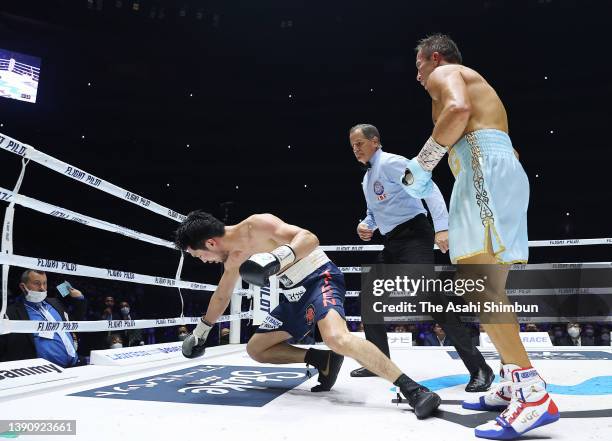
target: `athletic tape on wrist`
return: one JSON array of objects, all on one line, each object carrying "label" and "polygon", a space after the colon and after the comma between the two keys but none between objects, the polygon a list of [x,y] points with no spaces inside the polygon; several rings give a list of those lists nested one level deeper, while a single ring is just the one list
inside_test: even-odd
[{"label": "athletic tape on wrist", "polygon": [[434,168],[444,156],[447,152],[447,148],[439,144],[431,136],[426,142],[417,156],[416,159],[424,170],[431,172]]}]

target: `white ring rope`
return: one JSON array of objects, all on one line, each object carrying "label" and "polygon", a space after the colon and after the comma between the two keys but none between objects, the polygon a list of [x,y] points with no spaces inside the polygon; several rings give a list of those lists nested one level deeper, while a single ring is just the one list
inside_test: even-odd
[{"label": "white ring rope", "polygon": [[[40,258],[22,256],[14,255],[0,255],[0,264],[9,264],[26,268],[36,269],[49,272],[112,280],[175,288],[177,287],[187,289],[205,291],[213,291],[218,287],[214,285],[185,281],[162,277],[146,275],[136,273],[117,270],[87,266],[74,263]],[[248,295],[248,290],[237,290],[236,294],[243,295]]]},{"label": "white ring rope", "polygon": [[[551,269],[558,270],[596,269],[608,269],[612,268],[612,262],[583,262],[581,263],[552,263],[530,264],[517,264],[509,265],[511,271],[545,270]],[[346,274],[349,273],[363,273],[369,271],[369,267],[352,267],[339,267],[340,271]],[[456,266],[446,265],[434,265],[434,270],[438,272],[451,272],[456,270]],[[417,264],[416,264],[413,266],[422,266]]]},{"label": "white ring rope", "polygon": [[[612,238],[592,238],[590,239],[570,239],[548,240],[537,240],[529,241],[529,247],[545,247],[568,246],[602,245],[612,245]],[[357,252],[380,251],[384,249],[384,245],[329,245],[320,247],[324,251],[337,252]],[[437,244],[433,249],[438,249]]]},{"label": "white ring rope", "polygon": [[[55,322],[45,321],[19,320],[6,320],[0,321],[0,334],[13,333],[62,332],[93,332],[106,331],[163,327],[197,324],[201,317],[183,317],[160,319],[124,320],[71,321],[59,321]],[[235,321],[252,318],[252,310],[238,314],[220,316],[216,323]]]},{"label": "white ring rope", "polygon": [[0,148],[15,154],[29,159],[66,176],[98,189],[151,211],[179,222],[184,220],[185,216],[150,200],[108,182],[80,169],[37,150],[28,144],[22,143],[4,134],[0,133]]},{"label": "white ring rope", "polygon": [[[6,208],[3,223],[1,243],[1,256],[13,254],[13,240],[12,242],[13,233],[14,209],[15,201],[9,203],[8,207]],[[0,305],[0,320],[5,316],[8,300],[8,283],[9,265],[3,264],[2,267],[2,302]],[[28,159],[23,158],[21,171],[13,191],[17,193],[19,190],[23,181],[26,167],[29,161]]]},{"label": "white ring rope", "polygon": [[174,245],[172,242],[143,233],[101,220],[94,218],[57,206],[40,201],[23,195],[17,194],[0,186],[0,201],[5,201],[12,203],[46,214],[63,219],[73,221],[80,224],[116,233],[142,241],[168,248],[175,249]]}]

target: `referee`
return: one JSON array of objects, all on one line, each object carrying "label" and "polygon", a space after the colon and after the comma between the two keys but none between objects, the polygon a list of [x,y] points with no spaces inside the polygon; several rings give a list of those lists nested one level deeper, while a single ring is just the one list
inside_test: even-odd
[{"label": "referee", "polygon": [[[433,242],[435,242],[444,254],[448,249],[448,212],[444,199],[435,183],[431,195],[425,199],[434,223],[434,229],[427,218],[427,212],[421,200],[412,198],[400,186],[399,178],[404,172],[407,159],[401,156],[384,152],[380,143],[380,134],[375,126],[368,124],[359,124],[350,129],[350,141],[355,157],[366,169],[362,184],[367,206],[367,216],[357,225],[357,232],[362,241],[370,241],[376,228],[383,236],[384,249],[378,257],[378,263],[395,264],[434,264]],[[474,345],[468,328],[462,325],[456,316],[451,316],[452,323],[446,320],[443,327],[471,375],[470,381],[466,387],[467,392],[480,392],[488,390],[494,378],[493,371],[486,363],[482,355]],[[386,355],[390,356],[385,324],[364,324],[366,339],[373,343]],[[352,377],[367,377],[375,375],[363,367],[350,372]]]}]

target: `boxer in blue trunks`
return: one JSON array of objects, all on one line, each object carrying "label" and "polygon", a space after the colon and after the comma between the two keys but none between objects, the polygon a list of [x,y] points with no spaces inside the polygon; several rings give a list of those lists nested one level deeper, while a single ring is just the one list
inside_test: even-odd
[{"label": "boxer in blue trunks", "polygon": [[[276,274],[288,301],[280,304],[272,311],[249,341],[246,348],[249,356],[257,362],[275,364],[306,363],[317,368],[319,385],[312,388],[312,392],[329,391],[335,382],[345,356],[349,356],[371,371],[396,385],[415,411],[417,418],[426,418],[437,409],[441,401],[439,396],[402,373],[398,367],[373,344],[348,332],[343,306],[345,294],[344,276],[319,247],[318,237],[305,229],[289,224],[270,214],[256,214],[235,225],[226,225],[206,212],[191,212],[175,232],[175,243],[177,248],[206,263],[223,263],[224,272],[210,301],[206,313],[191,334],[183,342],[182,350],[184,357],[191,358],[203,355],[207,337],[213,325],[229,305],[232,294],[239,279],[258,286],[267,285],[270,277]],[[288,340],[298,341],[313,332],[315,324],[329,350],[307,349],[288,344]]]},{"label": "boxer in blue trunks", "polygon": [[[448,151],[449,164],[455,177],[449,212],[449,251],[452,262],[458,264],[456,273],[486,280],[484,292],[464,296],[465,300],[478,302],[491,301],[509,303],[505,290],[509,268],[507,264],[518,262],[526,263],[528,258],[527,211],[529,196],[529,182],[508,135],[508,121],[506,111],[497,93],[478,72],[461,64],[461,55],[455,43],[446,35],[436,34],[421,40],[416,49],[417,80],[431,96],[434,127],[432,134],[416,157],[406,163],[406,172],[399,178],[408,194],[418,198],[426,197],[432,187],[431,171]],[[475,436],[491,439],[514,439],[531,430],[559,419],[558,409],[546,390],[546,383],[532,366],[519,335],[519,328],[515,313],[490,313],[480,315],[481,323],[501,356],[501,382],[486,395],[463,403],[464,408],[476,410],[504,410],[497,419],[475,428]]]}]

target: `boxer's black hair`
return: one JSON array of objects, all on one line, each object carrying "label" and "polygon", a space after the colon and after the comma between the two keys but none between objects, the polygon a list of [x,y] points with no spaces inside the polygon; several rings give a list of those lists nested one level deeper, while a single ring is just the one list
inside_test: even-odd
[{"label": "boxer's black hair", "polygon": [[438,33],[426,37],[420,40],[415,49],[415,53],[421,51],[422,55],[428,60],[434,52],[438,52],[447,62],[462,64],[462,56],[455,42],[447,35]]},{"label": "boxer's black hair", "polygon": [[225,232],[225,224],[210,214],[200,210],[190,212],[174,233],[174,242],[177,249],[184,251],[189,247],[194,250],[199,249],[206,249],[204,242],[211,238],[224,236]]},{"label": "boxer's black hair", "polygon": [[377,137],[380,144],[380,135],[378,129],[374,126],[370,124],[357,124],[350,129],[349,133],[352,133],[357,130],[361,130],[366,139],[371,140],[375,137]]}]

